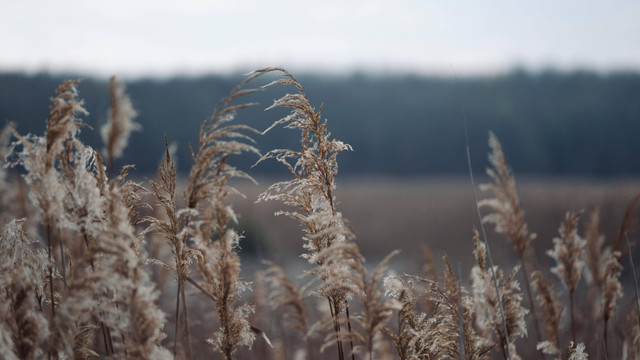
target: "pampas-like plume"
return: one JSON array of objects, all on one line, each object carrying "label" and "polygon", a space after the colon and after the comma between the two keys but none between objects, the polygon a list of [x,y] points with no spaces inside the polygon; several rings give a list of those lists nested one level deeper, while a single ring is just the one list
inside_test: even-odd
[{"label": "pampas-like plume", "polygon": [[302,138],[300,150],[278,149],[270,151],[260,158],[259,162],[274,158],[285,165],[294,177],[294,179],[273,184],[259,197],[259,201],[274,200],[283,201],[287,206],[297,207],[299,211],[285,211],[278,213],[294,218],[304,226],[306,244],[303,246],[308,252],[302,256],[312,263],[319,265],[324,261],[318,254],[335,243],[344,240],[344,231],[334,231],[344,227],[344,223],[337,211],[333,192],[335,188],[335,180],[338,170],[337,156],[341,151],[350,150],[352,146],[331,138],[327,128],[327,122],[321,120],[321,113],[313,108],[299,82],[286,70],[278,68],[257,69],[256,73],[277,72],[283,77],[267,85],[292,85],[298,92],[293,94],[288,94],[277,100],[268,109],[283,107],[292,109],[291,114],[275,122],[265,132],[280,124],[289,129],[300,129]]},{"label": "pampas-like plume", "polygon": [[[257,149],[252,145],[253,139],[245,133],[258,132],[248,125],[228,124],[234,119],[236,112],[254,104],[248,103],[233,105],[233,101],[258,90],[242,88],[260,74],[254,74],[233,89],[230,94],[218,104],[210,118],[201,125],[198,146],[190,173],[185,195],[189,212],[194,213],[200,212],[199,221],[195,222],[192,227],[197,258],[195,263],[199,274],[203,280],[200,286],[214,302],[220,328],[208,341],[229,360],[239,346],[251,346],[255,338],[247,319],[254,310],[251,305],[240,303],[242,293],[250,287],[240,276],[240,259],[237,253],[241,236],[230,226],[237,221],[237,217],[231,206],[227,204],[227,196],[240,193],[226,182],[233,178],[253,179],[248,175],[227,163],[230,156],[248,152],[260,155]],[[187,213],[187,224],[190,217]]]},{"label": "pampas-like plume", "polygon": [[[364,349],[364,357],[373,359],[373,349],[375,336],[381,332],[392,315],[394,310],[399,310],[400,306],[398,302],[386,297],[378,286],[386,270],[387,264],[399,251],[394,251],[388,255],[376,266],[371,275],[367,275],[364,258],[361,254],[358,245],[351,241],[345,241],[334,245],[325,250],[322,256],[325,260],[325,264],[311,271],[324,283],[316,291],[322,296],[330,297],[337,296],[343,292],[353,296],[360,301],[362,311],[354,317],[355,321],[360,327],[361,331],[351,331],[338,337],[346,341],[355,341],[359,345],[355,347],[354,352],[360,352]],[[328,336],[324,347],[336,343],[336,338]],[[349,268],[344,268],[345,264]]]},{"label": "pampas-like plume", "polygon": [[64,143],[71,138],[75,138],[80,128],[83,124],[77,116],[82,115],[87,115],[88,113],[83,107],[83,101],[77,99],[78,93],[76,86],[79,80],[69,80],[62,83],[56,91],[56,97],[52,99],[46,129],[46,146],[45,169],[51,168],[54,164],[56,157],[65,150]]},{"label": "pampas-like plume", "polygon": [[573,306],[574,308],[574,293],[581,276],[584,265],[584,249],[587,242],[578,235],[578,224],[581,213],[572,213],[570,212],[566,214],[565,221],[560,225],[559,232],[560,237],[553,239],[554,249],[548,250],[547,254],[556,261],[556,266],[550,270],[558,276],[569,292],[572,333],[572,336],[575,341],[575,324]]},{"label": "pampas-like plume", "polygon": [[282,211],[276,214],[292,217],[303,226],[306,253],[302,257],[319,267],[316,274],[324,281],[323,287],[317,293],[327,296],[330,305],[340,360],[345,357],[340,337],[342,312],[346,313],[349,328],[347,297],[347,290],[342,281],[349,268],[347,264],[335,264],[331,267],[323,267],[328,259],[324,257],[332,253],[326,251],[336,244],[346,241],[351,235],[338,211],[333,192],[335,188],[335,180],[338,170],[337,155],[342,151],[351,150],[351,146],[331,138],[326,121],[322,121],[321,112],[315,110],[309,101],[301,85],[295,77],[282,68],[265,68],[254,71],[254,75],[275,72],[281,77],[266,86],[281,85],[293,86],[296,92],[292,94],[287,94],[277,100],[268,109],[281,108],[291,109],[291,113],[283,118],[274,122],[265,132],[279,125],[289,129],[295,129],[301,131],[301,149],[297,151],[288,149],[278,149],[270,151],[259,159],[258,163],[270,159],[275,159],[285,165],[295,179],[274,183],[259,196],[258,201],[277,200],[298,210]]},{"label": "pampas-like plume", "polygon": [[[260,156],[259,151],[251,144],[255,141],[245,133],[258,133],[253,127],[240,124],[230,124],[235,118],[236,113],[241,110],[252,106],[256,103],[249,103],[233,104],[233,101],[257,91],[257,89],[247,89],[243,87],[261,74],[257,73],[250,76],[232,90],[229,95],[220,101],[216,106],[211,116],[201,125],[199,134],[197,152],[192,155],[194,162],[190,171],[185,195],[188,209],[196,209],[199,203],[215,197],[221,189],[231,194],[236,190],[230,187],[225,187],[226,181],[229,177],[244,178],[254,181],[249,175],[229,165],[227,161],[230,156],[248,152]],[[219,182],[224,179],[223,185]]]},{"label": "pampas-like plume", "polygon": [[585,253],[585,258],[587,266],[585,269],[585,278],[588,283],[595,282],[596,287],[601,287],[603,280],[603,271],[607,265],[603,262],[610,256],[611,250],[610,248],[603,248],[605,237],[599,232],[600,214],[599,209],[595,209],[591,214],[585,228],[585,238],[586,242]]},{"label": "pampas-like plume", "polygon": [[124,84],[117,80],[116,77],[111,77],[109,83],[109,88],[111,99],[111,105],[108,116],[108,121],[100,128],[100,133],[105,146],[102,152],[111,168],[113,161],[122,156],[123,152],[127,145],[131,132],[141,130],[141,125],[133,121],[137,114],[128,95],[125,92],[125,88]]},{"label": "pampas-like plume", "polygon": [[174,357],[177,350],[177,344],[181,310],[184,321],[183,327],[188,358],[191,358],[191,345],[185,291],[185,286],[190,270],[190,265],[196,255],[195,251],[186,245],[190,233],[186,227],[186,220],[180,221],[175,199],[176,181],[176,170],[170,156],[166,137],[165,136],[166,154],[158,170],[158,181],[151,181],[152,191],[156,199],[165,211],[166,219],[151,217],[147,218],[151,225],[144,231],[160,233],[165,239],[174,257],[174,266],[168,265],[156,260],[152,260],[170,269],[176,273],[178,284],[176,300],[174,339]]},{"label": "pampas-like plume", "polygon": [[[54,270],[56,266],[52,252],[54,235],[53,230],[57,221],[65,214],[64,203],[67,192],[62,182],[58,168],[69,146],[72,146],[82,124],[78,116],[88,114],[82,106],[83,102],[77,98],[78,93],[76,87],[78,81],[68,80],[59,86],[49,108],[49,114],[46,127],[46,137],[40,137],[33,135],[21,136],[14,130],[14,134],[18,140],[12,146],[12,151],[17,155],[13,165],[21,165],[26,171],[24,178],[30,189],[30,197],[33,203],[39,208],[43,219],[47,242],[47,252],[49,259],[49,277],[48,282],[50,291],[48,295],[50,300],[52,317],[55,317]],[[59,242],[63,279],[66,284],[66,275],[63,243]],[[22,146],[22,151],[17,151],[18,146]]]},{"label": "pampas-like plume", "polygon": [[472,268],[471,274],[476,321],[478,327],[482,332],[495,331],[504,351],[508,345],[511,358],[517,358],[515,342],[519,337],[527,336],[527,330],[525,322],[525,316],[529,311],[521,306],[522,298],[519,284],[514,278],[518,268],[513,269],[509,275],[505,277],[501,269],[494,266],[499,286],[499,293],[502,299],[507,329],[509,336],[509,344],[505,340],[503,324],[500,312],[499,303],[493,282],[492,272],[487,265],[485,244],[479,240],[479,235],[476,230],[473,238],[477,265]]},{"label": "pampas-like plume", "polygon": [[588,355],[585,350],[585,346],[584,343],[579,343],[575,344],[575,348],[573,342],[571,342],[569,348],[568,356],[568,360],[586,360],[588,359]]},{"label": "pampas-like plume", "polygon": [[609,321],[614,315],[618,305],[617,300],[623,297],[622,286],[619,279],[621,273],[622,267],[619,261],[620,253],[616,251],[617,252],[610,253],[603,274],[603,303],[601,312],[604,320],[604,335],[605,351],[608,351],[608,342],[607,329]]},{"label": "pampas-like plume", "polygon": [[269,286],[268,302],[274,311],[281,309],[285,311],[284,315],[285,325],[299,331],[301,334],[306,345],[306,348],[299,347],[297,352],[301,353],[303,357],[310,360],[314,358],[313,354],[315,350],[312,347],[310,339],[313,334],[313,330],[308,327],[308,315],[306,310],[305,297],[305,289],[298,284],[294,285],[286,274],[285,270],[281,267],[270,261],[263,261],[267,268],[264,272],[264,280]]},{"label": "pampas-like plume", "polygon": [[570,292],[574,292],[581,277],[582,270],[584,266],[584,248],[587,242],[578,235],[578,222],[580,217],[580,213],[572,213],[570,212],[566,214],[565,221],[560,225],[559,232],[560,237],[553,238],[554,248],[548,251],[547,254],[556,261],[556,266],[550,270],[558,277]]},{"label": "pampas-like plume", "polygon": [[538,343],[537,348],[547,354],[559,356],[560,352],[559,338],[560,324],[561,319],[564,312],[561,304],[556,300],[560,295],[553,291],[553,283],[544,277],[540,271],[534,271],[531,276],[533,286],[537,293],[536,298],[542,308],[547,340]]},{"label": "pampas-like plume", "polygon": [[11,153],[10,142],[14,126],[12,123],[7,123],[0,132],[0,225],[3,225],[16,215],[16,200],[18,196],[16,193],[16,184],[11,183],[7,169],[7,158]]},{"label": "pampas-like plume", "polygon": [[524,212],[520,205],[520,200],[516,190],[515,178],[507,165],[501,145],[496,136],[490,131],[489,138],[489,144],[492,151],[489,156],[489,160],[494,169],[487,169],[487,173],[495,183],[491,184],[482,184],[479,188],[483,191],[489,191],[493,193],[495,197],[490,199],[481,200],[478,205],[480,207],[489,207],[493,212],[483,218],[483,222],[494,223],[496,232],[506,236],[510,242],[521,256],[529,245],[535,238],[536,234],[530,233],[524,220]]},{"label": "pampas-like plume", "polygon": [[622,353],[623,353],[622,359],[639,360],[640,358],[640,327],[636,319],[638,312],[636,308],[638,299],[634,299],[635,303],[631,309],[628,319],[627,331],[625,333]]},{"label": "pampas-like plume", "polygon": [[385,297],[379,286],[382,278],[387,270],[387,265],[391,258],[399,253],[399,251],[395,251],[386,256],[375,268],[372,273],[368,276],[365,268],[364,258],[360,253],[358,246],[352,242],[345,242],[344,245],[348,247],[347,251],[351,252],[354,259],[353,265],[352,280],[358,290],[355,295],[359,300],[362,305],[362,314],[355,319],[364,330],[360,336],[364,335],[364,344],[366,347],[366,353],[370,360],[374,359],[374,346],[377,335],[380,334],[395,310],[399,310],[399,304],[391,299]]},{"label": "pampas-like plume", "polygon": [[[398,302],[397,321],[397,332],[388,327],[384,329],[401,359],[486,359],[489,351],[492,347],[488,340],[478,335],[472,324],[473,312],[473,300],[467,296],[463,296],[463,291],[455,277],[452,269],[445,256],[445,273],[444,280],[440,282],[414,276],[410,277],[421,282],[424,286],[425,296],[435,304],[433,312],[429,314],[417,312],[415,307],[417,302],[416,291],[410,280],[405,280],[395,276],[386,277],[384,283],[386,295]],[[463,340],[462,349],[460,347],[461,335]]]},{"label": "pampas-like plume", "polygon": [[525,259],[525,252],[531,243],[536,237],[536,233],[530,233],[524,219],[524,214],[516,188],[515,178],[507,164],[501,145],[494,133],[490,131],[489,138],[489,143],[491,150],[489,161],[493,168],[487,169],[487,174],[493,179],[493,184],[482,184],[479,189],[493,193],[494,198],[481,200],[478,204],[479,207],[488,207],[493,212],[483,217],[483,222],[495,224],[495,231],[506,236],[508,240],[518,253],[524,279],[524,284],[533,318],[533,322],[537,340],[542,341],[534,302],[530,287],[527,266]]},{"label": "pampas-like plume", "polygon": [[426,314],[416,314],[416,307],[417,299],[414,286],[410,281],[406,282],[402,279],[396,276],[387,276],[384,280],[385,295],[397,301],[399,305],[397,312],[397,332],[388,327],[384,329],[385,333],[390,339],[400,359],[418,358],[418,353],[426,352],[425,346],[421,343],[421,337],[417,336],[425,325]]},{"label": "pampas-like plume", "polygon": [[307,315],[305,305],[303,290],[299,285],[294,285],[286,274],[283,268],[270,261],[265,261],[267,268],[264,273],[265,273],[264,279],[269,286],[269,303],[274,311],[286,307],[294,311],[289,311],[285,314],[286,320],[286,325],[301,332],[302,335],[306,337],[309,336],[308,331]]},{"label": "pampas-like plume", "polygon": [[198,233],[195,238],[198,257],[196,264],[199,273],[202,278],[201,286],[214,301],[220,329],[207,340],[218,351],[230,360],[233,354],[239,346],[251,346],[255,338],[247,319],[253,308],[250,304],[240,304],[241,293],[249,288],[249,284],[240,278],[240,260],[235,250],[241,237],[232,229],[226,229],[221,237],[217,237],[215,242],[211,245],[208,235],[214,235],[209,232]]},{"label": "pampas-like plume", "polygon": [[[19,141],[14,143],[11,150],[16,153],[16,158],[12,165],[21,165],[26,171],[24,177],[26,182],[30,187],[30,197],[42,212],[48,232],[57,216],[64,213],[62,206],[66,192],[61,182],[56,166],[66,157],[63,153],[68,152],[69,144],[73,143],[82,123],[77,116],[87,114],[82,106],[83,102],[77,99],[76,81],[69,80],[63,83],[56,91],[56,97],[52,99],[46,129],[46,137],[40,137],[33,135],[22,136],[14,130],[13,132]],[[22,151],[17,151],[17,146],[22,146]]]},{"label": "pampas-like plume", "polygon": [[[154,304],[158,294],[149,283],[149,275],[143,266],[144,260],[135,250],[137,239],[128,217],[129,210],[124,203],[121,189],[112,181],[109,185],[105,204],[106,227],[86,253],[77,266],[83,269],[82,276],[73,279],[69,284],[68,296],[60,308],[60,315],[56,320],[59,331],[57,341],[58,351],[70,357],[76,350],[71,346],[78,341],[77,337],[86,331],[85,326],[94,322],[96,318],[103,318],[106,326],[120,333],[122,341],[114,341],[113,348],[114,356],[124,359],[169,359],[171,354],[159,344],[164,337],[162,330],[164,322],[164,313]],[[112,296],[112,303],[99,299],[94,295],[106,292]]]},{"label": "pampas-like plume", "polygon": [[[233,89],[229,95],[218,103],[212,114],[200,127],[197,152],[192,154],[193,162],[184,195],[187,205],[186,209],[178,210],[175,200],[175,167],[171,159],[168,142],[165,138],[166,156],[159,169],[159,182],[152,182],[153,192],[167,214],[168,220],[148,218],[151,223],[150,231],[159,231],[167,238],[175,259],[176,266],[174,270],[178,275],[178,298],[176,302],[176,318],[178,318],[181,302],[184,321],[184,331],[187,344],[188,357],[192,358],[185,292],[186,281],[195,285],[213,299],[217,309],[221,330],[210,342],[229,359],[239,345],[251,345],[253,337],[246,319],[252,308],[247,305],[236,307],[241,293],[248,285],[239,279],[240,265],[239,258],[235,252],[240,236],[228,227],[230,221],[236,221],[236,216],[231,207],[224,203],[230,194],[240,194],[237,190],[226,183],[231,178],[245,178],[253,180],[249,175],[228,164],[228,157],[246,152],[259,153],[246,132],[256,132],[251,126],[229,124],[235,117],[236,112],[254,104],[248,103],[233,106],[232,101],[256,91],[256,89],[243,89],[245,85],[260,74],[254,74]],[[189,278],[190,265],[195,258],[199,273],[204,281],[201,285]],[[193,240],[193,248],[187,243],[189,239]],[[178,330],[176,323],[176,338]]]},{"label": "pampas-like plume", "polygon": [[5,225],[0,236],[0,263],[2,267],[0,273],[0,288],[4,289],[0,295],[0,354],[3,358],[12,359],[37,359],[43,355],[42,346],[48,335],[48,321],[41,309],[44,296],[44,274],[48,264],[46,256],[43,252],[31,250],[32,242],[28,238],[23,228],[24,220],[13,220]]}]

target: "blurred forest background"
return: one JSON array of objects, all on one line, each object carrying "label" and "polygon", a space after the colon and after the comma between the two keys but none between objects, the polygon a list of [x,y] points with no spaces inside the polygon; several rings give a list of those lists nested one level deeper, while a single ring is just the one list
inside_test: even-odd
[{"label": "blurred forest background", "polygon": [[[467,77],[422,77],[410,75],[371,75],[355,73],[349,76],[296,74],[316,108],[324,104],[323,113],[334,136],[353,146],[354,151],[340,156],[341,175],[390,175],[395,176],[466,175],[466,163],[463,112],[467,118],[471,148],[477,160],[485,159],[487,132],[493,130],[501,140],[510,163],[516,174],[550,176],[623,177],[640,175],[640,140],[640,73],[546,72],[533,73],[522,70],[515,70],[502,75]],[[135,119],[144,129],[133,133],[129,146],[120,164],[135,164],[139,175],[154,174],[164,146],[163,133],[167,133],[169,141],[178,144],[178,169],[186,172],[190,165],[188,144],[195,144],[200,124],[212,111],[215,106],[243,76],[176,77],[163,79],[138,79],[127,82],[127,87],[139,116]],[[13,121],[21,133],[43,133],[50,99],[61,80],[79,76],[67,75],[0,73],[0,121]],[[101,148],[98,128],[106,121],[109,102],[107,79],[85,78],[79,85],[80,94],[90,115],[83,120],[95,130],[83,130],[83,140],[96,148]],[[238,121],[262,130],[281,114],[262,111],[280,96],[269,89],[252,97],[260,105],[239,114]],[[280,130],[257,138],[260,151],[295,145],[297,139],[289,132]],[[255,174],[272,174],[282,169],[276,163],[264,163],[251,170]],[[482,172],[487,163],[474,160],[475,170]]]},{"label": "blurred forest background", "polygon": [[[417,271],[424,259],[416,244],[429,244],[438,260],[443,252],[472,265],[471,228],[478,225],[466,160],[464,118],[467,118],[473,167],[481,183],[486,166],[488,130],[495,132],[502,142],[507,159],[514,172],[530,229],[539,234],[535,244],[541,261],[548,261],[542,250],[549,248],[566,211],[601,209],[602,230],[610,241],[616,236],[629,200],[638,192],[637,178],[640,174],[640,74],[631,72],[601,73],[582,71],[567,72],[514,70],[502,75],[455,78],[451,76],[379,75],[356,73],[346,76],[296,73],[315,107],[321,107],[334,137],[352,145],[355,151],[340,154],[337,195],[341,210],[362,242],[362,250],[372,262],[394,249],[405,250],[402,264],[396,264],[398,270]],[[177,148],[177,167],[184,177],[191,165],[189,145],[195,146],[200,125],[218,103],[244,76],[239,75],[135,79],[127,82],[127,89],[139,114],[136,120],[144,129],[133,133],[123,158],[114,165],[136,164],[133,176],[153,178],[164,151],[164,133]],[[279,203],[254,204],[258,194],[277,177],[288,176],[284,168],[273,160],[251,168],[258,157],[250,156],[230,161],[259,180],[260,185],[238,184],[247,199],[235,199],[234,207],[240,216],[240,231],[244,234],[243,253],[273,260],[282,265],[300,266],[301,232],[293,221],[272,214],[282,208]],[[80,76],[68,75],[0,73],[0,120],[15,122],[20,133],[44,133],[50,99],[61,80]],[[106,120],[110,100],[106,78],[84,78],[78,89],[90,114],[82,119],[94,129],[85,128],[80,137],[94,148],[102,149],[99,129]],[[249,96],[257,105],[238,114],[237,121],[262,130],[284,114],[263,110],[282,94],[268,89]],[[292,132],[279,128],[265,135],[256,135],[257,147],[263,153],[275,148],[298,147],[299,137]],[[506,242],[499,241],[495,251],[498,259],[516,259]],[[253,86],[264,85],[270,79],[262,79]]]}]

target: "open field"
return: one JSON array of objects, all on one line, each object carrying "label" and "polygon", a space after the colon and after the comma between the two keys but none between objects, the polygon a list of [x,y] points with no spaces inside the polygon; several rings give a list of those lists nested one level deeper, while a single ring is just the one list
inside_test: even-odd
[{"label": "open field", "polygon": [[[460,261],[464,264],[473,264],[472,241],[472,229],[479,226],[476,213],[471,185],[468,178],[369,178],[338,178],[336,195],[340,202],[340,209],[356,235],[364,254],[373,259],[383,257],[391,251],[399,248],[402,252],[402,270],[412,273],[421,267],[424,260],[421,252],[414,250],[422,244],[428,245],[437,257],[446,251],[452,261]],[[539,235],[532,245],[537,250],[540,261],[548,261],[543,252],[550,248],[567,211],[578,211],[584,209],[587,213],[597,208],[601,211],[601,229],[609,242],[617,237],[627,204],[640,190],[640,179],[600,180],[579,179],[517,178],[518,190],[530,230]],[[248,252],[256,250],[258,257],[270,259],[280,264],[296,263],[295,257],[302,252],[301,228],[288,218],[272,216],[274,212],[282,208],[278,202],[254,203],[258,196],[267,186],[273,183],[273,179],[258,179],[258,186],[244,182],[238,184],[238,189],[246,195],[246,199],[234,198],[234,207],[241,216],[240,223],[248,239],[243,246]],[[489,229],[490,239],[497,262],[506,264],[513,260],[514,251],[502,236],[494,233]],[[480,192],[481,199],[487,195]]]}]

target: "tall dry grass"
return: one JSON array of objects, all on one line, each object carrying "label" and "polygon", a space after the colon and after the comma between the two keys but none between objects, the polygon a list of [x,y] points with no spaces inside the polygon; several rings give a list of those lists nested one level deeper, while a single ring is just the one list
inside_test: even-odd
[{"label": "tall dry grass", "polygon": [[[252,73],[216,106],[211,116],[201,125],[188,179],[181,185],[168,143],[156,177],[145,184],[126,179],[131,166],[114,169],[114,161],[124,152],[130,132],[139,128],[133,121],[136,112],[122,85],[114,79],[109,83],[112,95],[109,121],[102,129],[106,159],[77,138],[87,116],[74,81],[63,82],[53,97],[44,135],[23,135],[11,124],[0,133],[0,154],[6,166],[0,167],[0,265],[0,355],[7,359],[166,359],[224,358],[229,359],[453,359],[528,358],[579,359],[640,358],[640,322],[637,313],[636,285],[624,279],[633,273],[631,245],[625,253],[618,239],[629,236],[636,199],[632,199],[619,234],[608,241],[599,228],[600,211],[594,209],[583,232],[579,229],[582,212],[568,212],[546,257],[538,258],[528,226],[512,173],[496,135],[489,134],[491,183],[481,187],[491,195],[477,203],[485,223],[493,224],[514,249],[513,259],[491,259],[486,239],[482,242],[478,232],[469,231],[468,249],[476,259],[467,278],[444,255],[440,270],[427,247],[423,276],[394,273],[392,264],[407,255],[394,250],[373,267],[366,262],[362,249],[367,247],[367,239],[359,239],[340,211],[336,195],[339,154],[352,147],[332,137],[327,122],[292,74],[281,68],[263,68]],[[273,184],[257,198],[258,202],[275,201],[285,207],[276,213],[293,219],[302,231],[302,257],[309,262],[303,276],[295,279],[282,267],[268,260],[253,284],[243,278],[240,248],[244,239],[230,197],[242,194],[230,182],[237,177],[252,180],[251,175],[232,166],[234,155],[254,153],[258,162],[278,160],[291,178]],[[261,156],[254,139],[259,132],[236,121],[236,113],[254,104],[242,101],[259,89],[248,87],[265,77],[276,77],[264,87],[272,91],[289,90],[267,109],[280,108],[290,112],[266,128],[284,127],[301,139],[299,149],[274,149]],[[539,266],[551,260],[555,265],[549,269]]]}]

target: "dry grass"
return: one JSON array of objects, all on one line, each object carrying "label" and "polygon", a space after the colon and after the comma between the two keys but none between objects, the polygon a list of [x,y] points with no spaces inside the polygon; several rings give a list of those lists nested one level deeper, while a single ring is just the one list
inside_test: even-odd
[{"label": "dry grass", "polygon": [[[624,195],[627,208],[603,197],[600,209],[593,211],[583,232],[579,222],[582,212],[567,212],[547,257],[538,258],[534,249],[551,245],[550,228],[558,228],[559,214],[525,219],[523,203],[534,204],[528,212],[539,213],[532,199],[541,199],[540,190],[527,183],[522,202],[498,139],[490,134],[488,197],[477,204],[458,195],[459,188],[438,187],[429,194],[439,205],[433,212],[424,211],[418,188],[399,189],[399,194],[416,207],[390,231],[372,205],[361,206],[357,197],[377,199],[378,207],[394,213],[394,203],[358,184],[360,193],[341,193],[336,184],[339,154],[352,148],[331,136],[328,126],[295,77],[280,67],[255,70],[219,104],[201,127],[189,177],[180,186],[168,144],[156,178],[145,184],[127,180],[127,166],[116,177],[112,162],[122,154],[130,132],[136,129],[134,109],[121,84],[112,78],[110,121],[102,130],[107,161],[77,138],[85,113],[74,81],[63,82],[53,98],[44,135],[22,135],[10,125],[0,135],[0,153],[4,162],[20,169],[22,177],[13,176],[7,166],[0,167],[0,260],[0,355],[7,359],[67,358],[190,359],[209,357],[231,359],[469,359],[550,357],[564,359],[639,358],[640,323],[624,314],[636,312],[636,298],[622,287],[630,270],[618,237],[605,238],[604,233],[628,234],[633,228],[636,197]],[[250,216],[258,208],[294,219],[289,230],[307,262],[297,279],[275,262],[267,261],[253,284],[243,279],[241,245],[244,241],[234,206]],[[281,125],[301,138],[299,149],[277,149],[260,156],[253,139],[256,129],[234,122],[236,113],[253,104],[239,102],[257,90],[247,87],[265,76],[277,76],[267,87],[293,90],[270,105],[290,112],[265,130]],[[504,235],[514,250],[499,245],[495,265],[491,263],[486,242],[480,242],[478,233],[460,250],[459,242],[453,241],[452,258],[464,260],[455,272],[446,255],[438,264],[429,248],[419,250],[414,238],[401,230],[431,222],[454,225],[460,232],[430,233],[439,239],[435,243],[470,238],[475,205],[485,211],[483,222],[495,225],[495,233]],[[242,208],[231,197],[240,193],[232,179],[252,177],[231,165],[234,154],[255,153],[259,161],[281,162],[291,178],[276,182],[262,191],[243,185],[254,205]],[[621,230],[601,226],[615,207],[623,220]],[[385,252],[377,266],[367,264],[364,254]],[[423,276],[400,274],[392,269],[423,271]],[[386,244],[378,248],[368,239],[381,236]],[[463,210],[466,215],[454,218],[449,214]],[[336,194],[347,200],[344,206],[338,203]],[[523,283],[529,300],[523,302]],[[416,263],[404,268],[399,261]],[[289,249],[280,260],[292,255]],[[271,231],[265,226],[263,238]],[[557,203],[563,198],[551,195]]]}]

